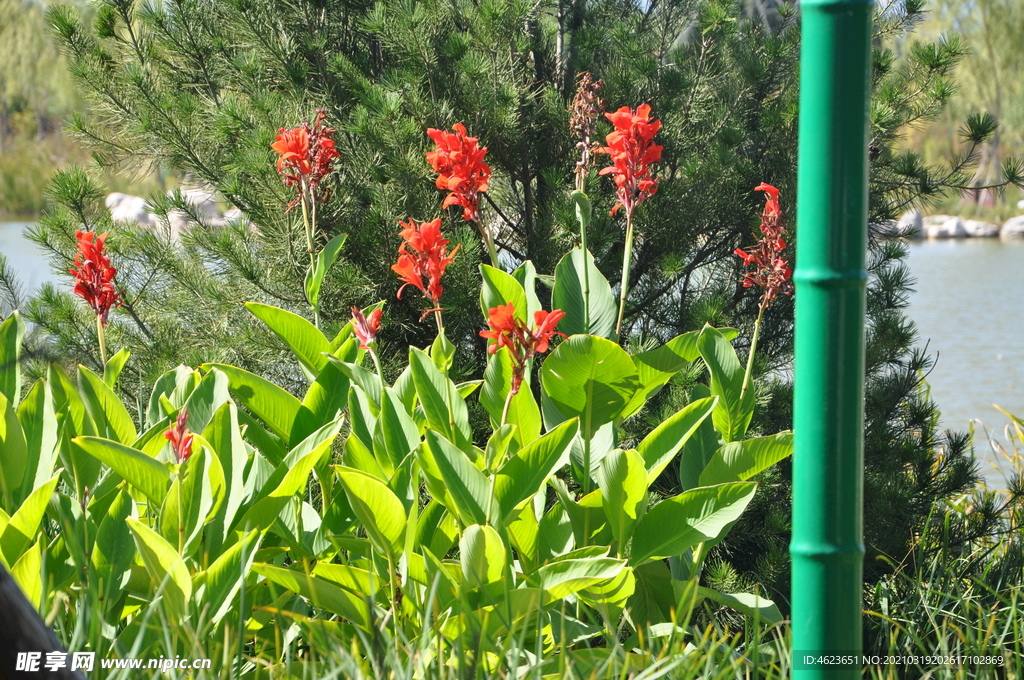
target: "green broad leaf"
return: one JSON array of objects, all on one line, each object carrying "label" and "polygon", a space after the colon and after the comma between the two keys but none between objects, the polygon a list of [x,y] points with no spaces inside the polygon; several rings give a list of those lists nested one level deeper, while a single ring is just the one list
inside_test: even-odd
[{"label": "green broad leaf", "polygon": [[699,587],[698,591],[699,595],[745,614],[752,619],[758,618],[765,622],[773,624],[781,623],[784,618],[776,605],[770,600],[750,593],[725,594],[709,588]]},{"label": "green broad leaf", "polygon": [[192,582],[185,563],[174,547],[155,531],[136,519],[129,517],[125,521],[133,534],[137,548],[155,589],[162,589],[163,601],[167,604],[170,615],[183,621],[192,597]]},{"label": "green broad leaf", "polygon": [[55,409],[61,419],[60,437],[58,441],[59,457],[65,469],[64,475],[68,485],[75,489],[75,497],[82,498],[86,487],[94,489],[103,465],[99,460],[85,453],[72,444],[72,437],[79,435],[95,435],[95,428],[75,385],[59,365],[51,362],[47,372],[47,379],[53,393]]},{"label": "green broad leaf", "polygon": [[542,306],[536,292],[537,274],[532,261],[526,260],[512,272],[512,276],[523,287],[527,302],[526,319],[533,320],[535,312],[541,310]]},{"label": "green broad leaf", "polygon": [[447,375],[449,369],[451,365],[457,348],[449,341],[444,333],[441,332],[436,335],[429,352],[431,359],[439,371]]},{"label": "green broad leaf", "polygon": [[512,303],[514,308],[514,317],[528,324],[533,320],[527,318],[528,303],[526,293],[522,284],[511,275],[489,265],[481,264],[480,269],[482,284],[480,299],[481,309],[485,319],[489,318],[489,310],[496,307]]},{"label": "green broad leaf", "polygon": [[21,589],[29,603],[38,613],[43,605],[42,558],[41,540],[33,544],[19,559],[10,570],[10,574]]},{"label": "green broad leaf", "polygon": [[274,489],[253,504],[237,524],[237,528],[245,530],[254,527],[264,530],[270,527],[293,496],[305,488],[312,470],[327,454],[340,428],[340,422],[329,424],[314,433],[289,453],[264,484],[262,489]]},{"label": "green broad leaf", "polygon": [[188,397],[183,407],[187,409],[188,415],[187,425],[192,432],[203,432],[217,411],[224,404],[230,402],[229,381],[227,375],[217,369],[213,369],[206,374]]},{"label": "green broad leaf", "polygon": [[[13,512],[20,500],[19,495],[24,483],[30,460],[28,445],[21,425],[12,404],[4,394],[0,393],[0,491],[3,495],[3,507]],[[28,473],[34,475],[34,469]]]},{"label": "green broad leaf", "polygon": [[559,557],[571,551],[575,546],[575,540],[574,527],[569,513],[562,504],[556,504],[538,520],[537,563],[543,563]]},{"label": "green broad leaf", "polygon": [[18,311],[14,310],[0,325],[0,393],[14,410],[20,402],[21,390],[20,366],[22,341],[27,327]]},{"label": "green broad leaf", "polygon": [[629,355],[617,344],[607,339],[585,335],[574,335],[562,343],[545,361],[542,368],[542,385],[553,406],[565,419],[579,417],[582,437],[591,438],[600,426],[616,420],[640,385],[636,369]]},{"label": "green broad leaf", "polygon": [[559,648],[568,649],[575,643],[594,638],[603,633],[603,628],[598,625],[581,621],[566,614],[556,608],[548,613],[550,623],[544,630],[545,634],[549,636]]},{"label": "green broad leaf", "polygon": [[346,565],[322,562],[318,562],[312,572],[314,576],[324,579],[347,590],[365,597],[374,598],[381,587],[388,585],[378,575],[370,571]]},{"label": "green broad leaf", "polygon": [[549,477],[568,462],[571,444],[578,432],[578,421],[574,419],[562,424],[525,447],[509,458],[496,473],[494,480],[494,494],[500,513],[499,521],[503,524],[521,502],[534,496],[542,488]]},{"label": "green broad leaf", "polygon": [[410,453],[418,448],[421,441],[418,428],[392,388],[388,387],[382,390],[380,412],[375,425],[372,443],[375,457],[388,478],[392,477],[401,463]]},{"label": "green broad leaf", "polygon": [[466,381],[456,385],[457,391],[462,399],[466,399],[474,393],[483,383],[482,378],[477,380]]},{"label": "green broad leaf", "polygon": [[100,593],[107,607],[111,607],[118,600],[130,577],[130,568],[137,554],[131,532],[126,522],[128,518],[138,519],[135,503],[127,492],[122,490],[117,492],[114,500],[100,522],[91,557],[93,573],[101,589]]},{"label": "green broad leaf", "polygon": [[[165,418],[168,414],[161,405],[161,398],[165,397],[171,401],[173,409],[176,410],[184,405],[184,401],[199,382],[201,376],[191,368],[181,365],[163,375],[155,382],[148,405],[146,416],[147,427],[151,427]],[[177,397],[179,401],[175,405],[173,397]]]},{"label": "green broad leaf", "polygon": [[[233,403],[229,402],[222,405],[213,416],[210,422],[202,432],[203,438],[209,443],[219,460],[225,483],[223,501],[220,512],[223,517],[223,525],[225,529],[232,526],[244,501],[244,474],[248,459],[248,452],[239,428],[237,408]],[[222,540],[227,535],[221,535]]]},{"label": "green broad leaf", "polygon": [[521,567],[524,572],[534,571],[538,565],[538,543],[540,528],[539,522],[531,498],[519,505],[506,519],[506,529],[511,545],[515,548]]},{"label": "green broad leaf", "polygon": [[298,443],[316,429],[314,419],[309,411],[303,407],[299,400],[277,385],[252,373],[229,365],[212,363],[200,366],[204,370],[218,369],[228,376],[230,390],[241,403],[254,414],[276,435],[289,444]]},{"label": "green broad leaf", "polygon": [[588,469],[592,488],[596,482],[596,475],[605,456],[615,448],[616,433],[614,423],[609,422],[601,426],[592,438],[586,439],[581,436],[576,438],[573,443],[570,455],[573,476],[583,486]]},{"label": "green broad leaf", "polygon": [[[711,459],[723,443],[719,434],[716,430],[712,418],[704,418],[692,434],[685,441],[679,463],[679,478],[682,490],[687,490],[700,486],[699,479],[703,471]],[[698,383],[691,389],[691,404],[708,399],[711,395],[708,386]]]},{"label": "green broad leaf", "polygon": [[618,577],[625,568],[625,560],[606,557],[591,557],[576,559],[563,559],[541,566],[536,573],[527,577],[528,582],[545,590],[550,600],[559,600],[585,589]]},{"label": "green broad leaf", "polygon": [[597,476],[605,513],[621,554],[630,538],[635,527],[642,516],[647,504],[648,475],[645,466],[645,461],[637,451],[631,450],[614,449],[603,461]]},{"label": "green broad leaf", "polygon": [[19,500],[24,498],[36,488],[51,477],[58,451],[59,433],[52,392],[47,381],[40,379],[35,383],[17,409],[17,417],[26,442],[26,461],[25,472],[20,492],[15,495]]},{"label": "green broad leaf", "polygon": [[325,423],[333,420],[344,410],[350,385],[349,379],[335,363],[326,362],[307,391],[301,404],[311,412],[315,423]]},{"label": "green broad leaf", "polygon": [[788,430],[771,436],[759,437],[725,444],[717,451],[701,474],[699,482],[702,487],[726,482],[744,481],[749,479],[792,454],[793,448],[793,433]]},{"label": "green broad leaf", "polygon": [[[178,470],[184,480],[175,477],[161,507],[160,522],[161,535],[173,545],[179,545],[179,533],[183,542],[182,557],[191,557],[199,546],[203,527],[214,509],[214,479],[219,483],[219,493],[223,494],[223,472],[220,468],[219,461],[207,448],[204,447],[189,458]],[[216,473],[212,468],[216,465]]]},{"label": "green broad leaf", "polygon": [[238,410],[237,416],[243,435],[252,445],[256,449],[275,465],[280,463],[287,453],[286,444],[280,437],[264,428],[261,422],[243,410]]},{"label": "green broad leaf", "polygon": [[627,418],[639,411],[648,400],[660,391],[663,386],[678,372],[690,364],[700,356],[697,346],[698,330],[677,336],[658,348],[632,356],[637,369],[641,386],[625,409],[623,417]]},{"label": "green broad leaf", "polygon": [[279,338],[288,346],[308,376],[317,376],[327,363],[326,355],[331,353],[331,345],[321,331],[306,319],[296,314],[273,306],[248,301],[245,306],[253,315],[259,319]]},{"label": "green broad leaf", "polygon": [[[500,424],[505,403],[511,388],[513,374],[511,356],[508,349],[503,347],[495,354],[489,357],[479,401],[488,412],[491,418],[492,425],[496,427]],[[540,410],[529,386],[524,384],[509,404],[506,422],[517,426],[515,437],[521,448],[539,437],[542,424]]]},{"label": "green broad leaf", "polygon": [[466,528],[459,543],[463,578],[462,583],[466,589],[483,587],[502,580],[507,574],[510,564],[505,545],[496,530],[488,525],[473,524]]},{"label": "green broad leaf", "polygon": [[60,478],[59,473],[50,480],[32,492],[10,518],[0,537],[0,549],[7,564],[14,564],[34,541],[44,514]]},{"label": "green broad leaf", "polygon": [[127,348],[123,348],[108,359],[103,371],[103,380],[111,389],[115,388],[118,379],[130,356],[130,352]]},{"label": "green broad leaf", "polygon": [[317,255],[313,265],[308,269],[305,277],[304,286],[307,300],[314,310],[319,310],[319,294],[324,279],[327,273],[337,260],[348,234],[339,234],[330,240]]},{"label": "green broad leaf", "polygon": [[[587,251],[585,259],[582,246],[576,246],[562,258],[555,270],[555,281],[552,293],[552,309],[560,309],[567,315],[559,322],[558,329],[568,335],[587,334],[613,340],[617,315],[617,305],[609,283],[597,267],[591,254]],[[589,318],[587,318],[584,296],[589,289]]]},{"label": "green broad leaf", "polygon": [[[577,501],[573,500],[568,492],[564,482],[555,478],[552,483],[561,504],[569,518],[574,541],[577,546],[607,546],[611,544],[613,537],[603,505],[603,499],[600,489],[596,489]],[[542,520],[542,534],[545,529],[544,520]]]},{"label": "green broad leaf", "polygon": [[663,422],[644,438],[636,448],[643,460],[647,471],[648,484],[652,484],[711,414],[718,400],[717,396],[694,400]]},{"label": "green broad leaf", "polygon": [[203,602],[209,609],[212,624],[215,625],[232,610],[235,597],[243,585],[252,566],[255,555],[259,548],[262,537],[257,529],[244,534],[243,538],[217,557],[207,570],[203,595]]},{"label": "green broad leaf", "polygon": [[627,604],[632,622],[637,629],[672,621],[673,610],[677,605],[671,585],[671,574],[664,561],[654,561],[635,567],[633,571],[636,581],[634,591]]},{"label": "green broad leaf", "polygon": [[629,564],[634,567],[650,560],[662,559],[679,554],[699,543],[715,540],[722,536],[738,519],[753,497],[757,487],[755,482],[736,482],[707,487],[699,487],[663,501],[652,507],[634,530]]},{"label": "green broad leaf", "polygon": [[415,348],[410,348],[409,361],[417,394],[422,405],[430,427],[441,433],[461,449],[468,452],[472,446],[472,433],[469,423],[468,409],[465,401],[459,394],[455,384],[437,369],[426,354]]},{"label": "green broad leaf", "polygon": [[394,558],[402,553],[405,533],[407,526],[407,517],[401,500],[383,483],[360,471],[336,465],[334,468],[348,497],[351,506],[367,533],[375,548]]},{"label": "green broad leaf", "polygon": [[380,401],[381,379],[376,374],[357,364],[343,361],[330,355],[327,360],[334,365],[355,385],[361,388],[365,393],[375,414],[379,406]]},{"label": "green broad leaf", "polygon": [[720,398],[712,414],[715,428],[727,442],[742,439],[752,418],[755,400],[752,386],[744,393],[742,388],[745,372],[731,344],[721,332],[707,325],[701,332],[697,342],[699,351],[709,369],[711,394]]},{"label": "green broad leaf", "polygon": [[433,430],[428,430],[426,434],[426,446],[421,446],[418,451],[418,459],[427,478],[428,488],[436,488],[439,481],[443,489],[443,495],[431,493],[436,497],[451,500],[452,505],[447,507],[464,525],[477,524],[485,524],[491,515],[490,509],[492,501],[491,481],[478,469],[462,450],[458,448],[444,437]]},{"label": "green broad leaf", "polygon": [[138,435],[131,417],[121,401],[109,386],[98,376],[84,366],[78,366],[79,389],[88,410],[97,428],[97,434],[123,444],[131,444],[136,440]]},{"label": "green broad leaf", "polygon": [[252,571],[263,576],[270,581],[307,599],[313,607],[341,616],[363,629],[369,631],[371,627],[371,616],[368,603],[365,597],[348,591],[326,580],[296,571],[262,563],[256,563],[251,566]]},{"label": "green broad leaf", "polygon": [[158,507],[162,504],[170,486],[170,472],[167,466],[142,452],[111,440],[94,437],[76,437],[71,441],[82,450],[105,464],[136,488],[146,495],[149,500]]}]

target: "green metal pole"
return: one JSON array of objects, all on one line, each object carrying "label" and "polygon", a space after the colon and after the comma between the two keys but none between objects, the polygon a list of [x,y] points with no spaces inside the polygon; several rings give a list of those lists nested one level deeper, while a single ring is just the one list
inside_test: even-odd
[{"label": "green metal pole", "polygon": [[860,677],[861,632],[863,456],[863,402],[867,221],[868,136],[872,2],[868,0],[803,0],[798,172],[795,362],[794,375],[794,466],[792,558],[792,629],[794,673],[801,678],[851,679]]}]

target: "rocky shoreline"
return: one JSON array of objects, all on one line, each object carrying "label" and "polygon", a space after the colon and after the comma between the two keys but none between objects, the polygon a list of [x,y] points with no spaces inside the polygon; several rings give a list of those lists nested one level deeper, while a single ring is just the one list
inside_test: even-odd
[{"label": "rocky shoreline", "polygon": [[909,239],[974,238],[994,238],[1013,239],[1024,238],[1024,215],[1015,216],[1000,224],[964,218],[952,215],[933,215],[925,216],[919,211],[915,209],[905,213],[897,220],[880,225],[879,232],[886,235],[894,235]]}]

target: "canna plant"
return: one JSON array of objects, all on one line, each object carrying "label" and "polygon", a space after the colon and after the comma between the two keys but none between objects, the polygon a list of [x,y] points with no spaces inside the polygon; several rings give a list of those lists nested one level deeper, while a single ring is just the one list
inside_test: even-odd
[{"label": "canna plant", "polygon": [[[403,222],[396,275],[425,296],[438,330],[429,348],[408,347],[408,362],[389,384],[379,358],[384,303],[352,311],[352,319],[331,339],[319,329],[315,294],[309,297],[315,320],[254,301],[245,307],[288,347],[306,384],[297,395],[254,373],[222,362],[177,368],[160,377],[134,418],[115,392],[127,349],[106,360],[102,378],[81,365],[72,377],[55,364],[19,403],[18,351],[25,327],[16,313],[0,325],[0,408],[4,413],[1,557],[43,612],[52,607],[77,648],[138,653],[161,643],[160,625],[212,636],[238,629],[258,653],[282,658],[281,622],[294,634],[410,640],[428,632],[477,667],[492,668],[507,639],[544,655],[563,653],[593,663],[593,640],[696,634],[689,624],[694,611],[705,600],[772,624],[782,619],[773,603],[752,593],[722,593],[700,585],[704,560],[735,524],[757,491],[756,476],[792,452],[791,433],[747,437],[755,405],[749,375],[730,344],[737,331],[706,326],[631,355],[617,342],[627,288],[633,208],[657,190],[648,170],[661,152],[651,141],[659,126],[646,105],[608,115],[616,127],[604,149],[584,140],[575,201],[583,239],[546,278],[527,259],[510,273],[502,270],[479,214],[479,194],[487,189],[486,151],[457,124],[454,134],[430,131],[439,148],[427,156],[454,205],[479,226],[492,262],[480,265],[480,311],[486,321],[487,363],[482,379],[456,383],[450,377],[464,339],[449,340],[442,321],[442,277],[459,250],[448,251],[439,220]],[[591,209],[585,191],[590,153],[613,153],[617,195],[627,214],[627,245],[619,301],[583,243]],[[335,152],[321,114],[313,126],[280,131],[278,170],[303,207],[311,260],[307,282],[333,259],[313,249],[316,198]],[[621,436],[624,422],[639,413],[676,374],[697,362],[706,368],[708,383],[694,387],[690,401],[630,447]],[[768,190],[760,249],[743,258],[775,269],[750,275],[769,305],[787,280],[777,196]],[[662,499],[651,487],[676,459],[681,493]],[[579,114],[594,115],[597,84],[584,82]],[[487,416],[489,427],[471,427],[470,412],[474,399]],[[543,309],[537,283],[550,286],[551,310]]]}]

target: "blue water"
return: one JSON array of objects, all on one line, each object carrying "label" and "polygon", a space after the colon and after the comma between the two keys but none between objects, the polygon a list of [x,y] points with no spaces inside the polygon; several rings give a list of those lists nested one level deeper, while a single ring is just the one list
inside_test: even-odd
[{"label": "blue water", "polygon": [[[951,239],[917,242],[910,245],[908,263],[911,273],[917,281],[910,299],[909,316],[916,322],[920,335],[919,346],[928,341],[928,350],[937,360],[927,379],[934,399],[942,412],[942,427],[966,431],[973,420],[976,431],[976,451],[990,484],[997,488],[1002,486],[1006,466],[1001,457],[995,455],[984,436],[983,424],[995,437],[1005,442],[1003,429],[1009,421],[994,404],[1024,419],[1024,240],[976,239]],[[1004,470],[994,467],[1001,462]]]},{"label": "blue water", "polygon": [[26,293],[33,291],[41,284],[47,282],[57,283],[62,280],[59,276],[50,271],[47,260],[36,245],[23,237],[23,231],[30,223],[18,222],[0,222],[0,251],[17,273]]}]

